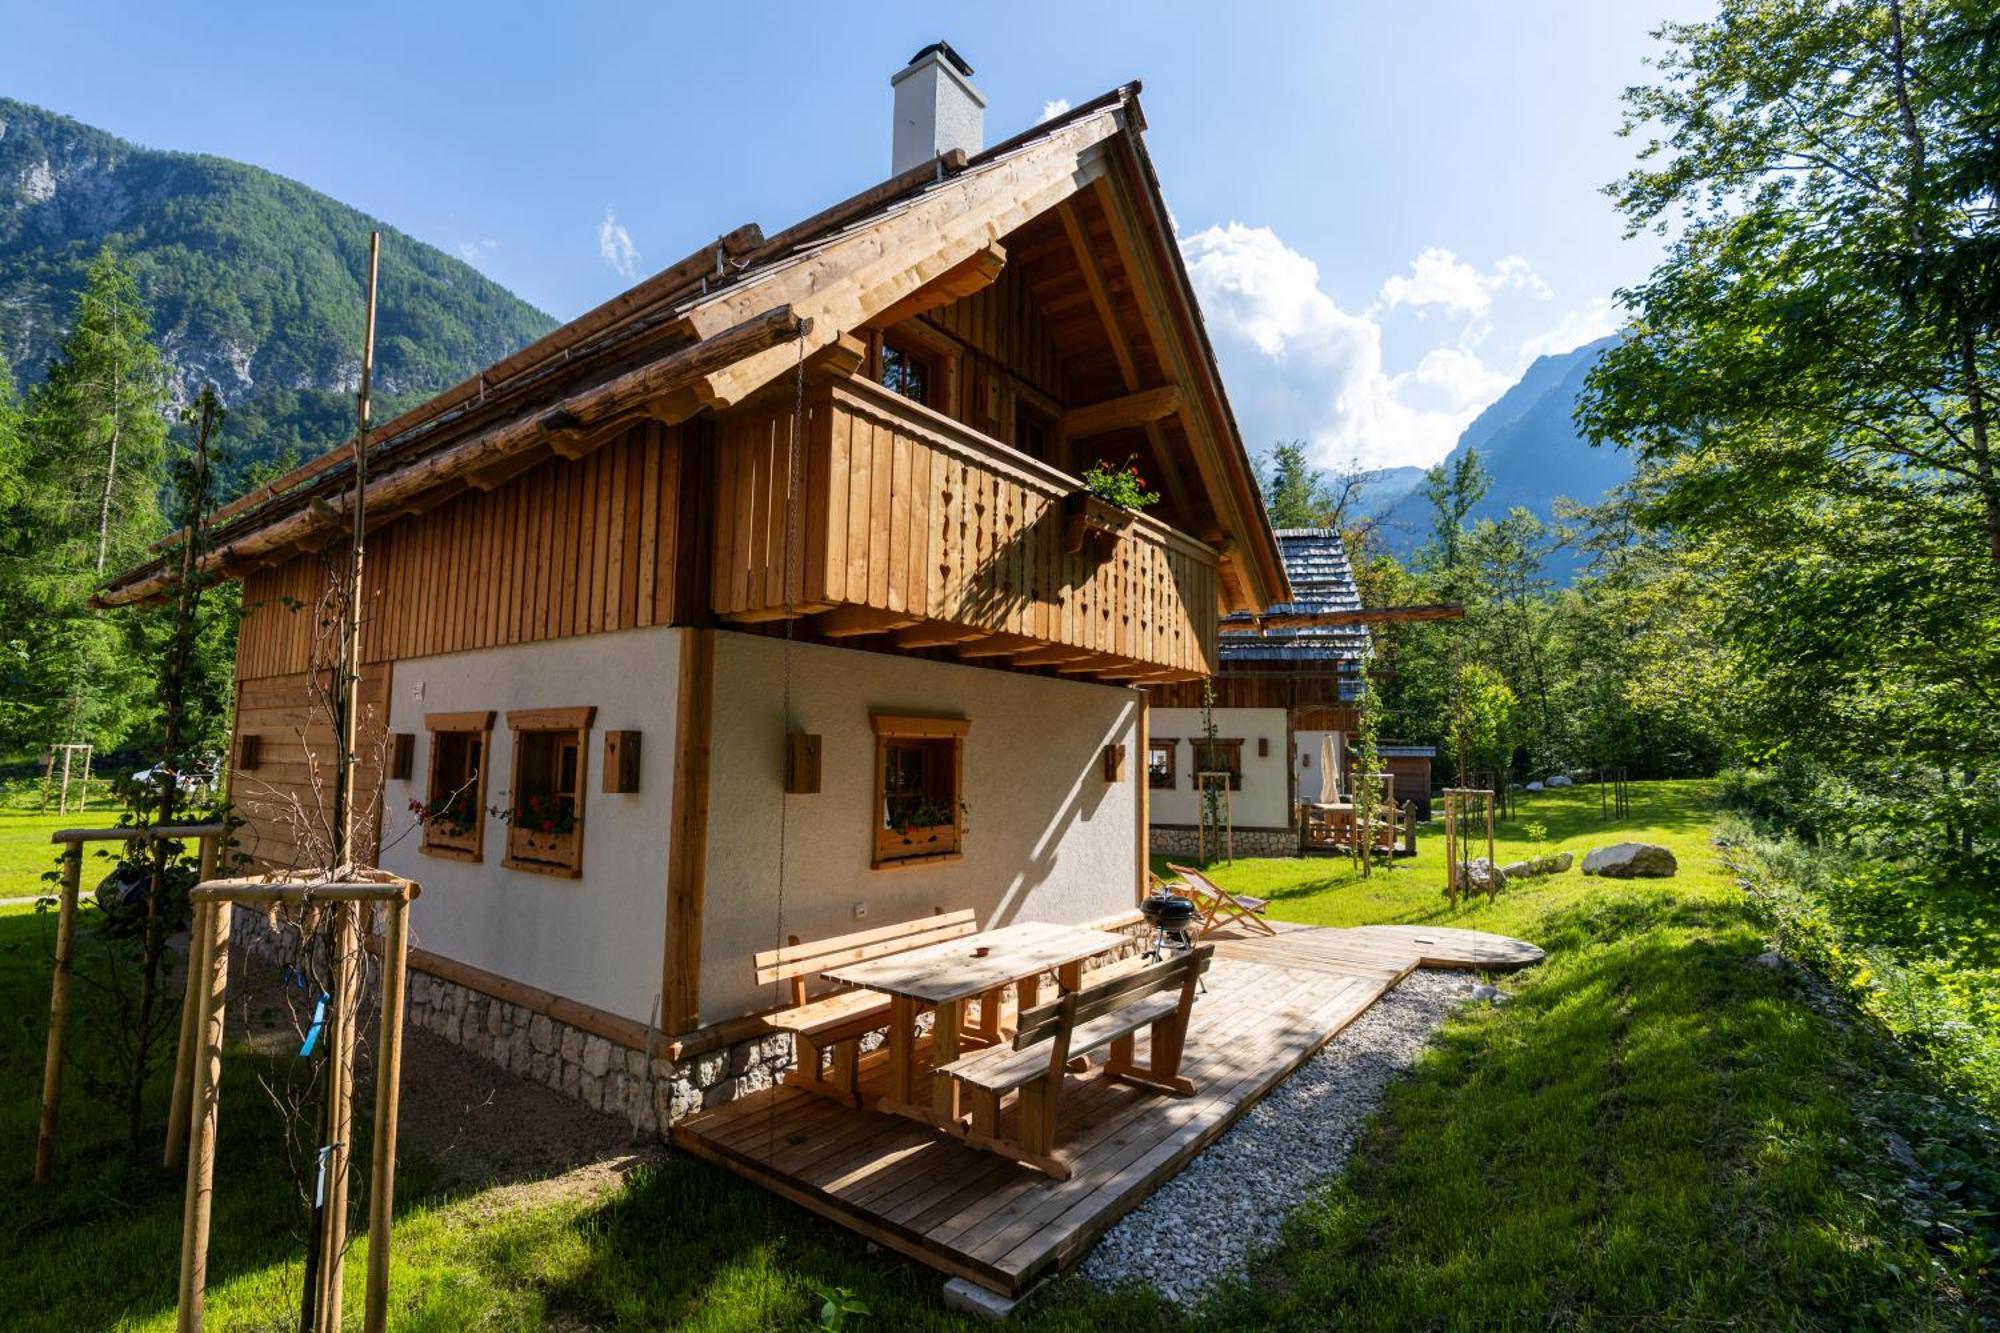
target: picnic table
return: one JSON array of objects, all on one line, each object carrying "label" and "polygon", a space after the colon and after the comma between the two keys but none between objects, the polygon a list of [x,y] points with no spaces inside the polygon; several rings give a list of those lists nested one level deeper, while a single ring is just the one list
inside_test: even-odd
[{"label": "picnic table", "polygon": [[934,1006],[932,1068],[949,1064],[960,1055],[965,1002],[980,999],[979,1042],[997,1042],[1000,1002],[1010,985],[1017,990],[1017,1008],[1025,1010],[1037,1002],[1041,974],[1052,969],[1066,992],[1080,987],[1084,961],[1129,944],[1126,935],[1031,920],[825,971],[826,979],[888,994],[892,1005],[888,1030],[889,1088],[877,1108],[945,1126],[959,1123],[958,1084],[949,1077],[934,1078],[929,1100],[919,1101],[916,1091],[917,1018],[924,1005]]}]

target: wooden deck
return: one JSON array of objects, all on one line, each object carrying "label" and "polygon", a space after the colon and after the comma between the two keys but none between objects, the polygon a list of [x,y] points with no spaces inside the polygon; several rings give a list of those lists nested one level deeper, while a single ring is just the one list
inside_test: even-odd
[{"label": "wooden deck", "polygon": [[[1063,1129],[1056,1148],[1075,1164],[1072,1179],[1061,1183],[898,1116],[851,1109],[797,1089],[777,1088],[707,1112],[674,1127],[676,1144],[895,1250],[1007,1296],[1017,1296],[1042,1276],[1074,1261],[1105,1231],[1418,965],[1509,970],[1539,960],[1541,951],[1519,941],[1468,931],[1403,927],[1338,930],[1280,924],[1276,938],[1217,932],[1205,938],[1218,946],[1206,991],[1193,1006],[1184,1071],[1200,1089],[1192,1098],[1163,1097],[1104,1079],[1081,1076],[1062,1094]],[[863,1062],[863,1087],[879,1086],[884,1074],[879,1054]]]}]

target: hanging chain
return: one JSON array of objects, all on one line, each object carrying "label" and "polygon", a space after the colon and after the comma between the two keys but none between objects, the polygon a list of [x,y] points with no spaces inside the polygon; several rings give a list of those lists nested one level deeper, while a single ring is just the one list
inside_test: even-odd
[{"label": "hanging chain", "polygon": [[[783,547],[784,577],[785,638],[782,650],[781,714],[785,764],[789,765],[789,749],[793,723],[792,686],[793,652],[799,594],[797,536],[805,386],[805,334],[802,328],[797,335],[794,404],[788,450],[785,542]],[[776,948],[785,945],[785,890],[787,851],[788,781],[781,780],[777,846],[776,925]],[[767,1101],[767,1163],[775,1158],[776,1096]],[[784,981],[774,980],[774,1005],[784,1004]],[[794,1061],[798,1058],[798,1041],[794,1039]]]}]

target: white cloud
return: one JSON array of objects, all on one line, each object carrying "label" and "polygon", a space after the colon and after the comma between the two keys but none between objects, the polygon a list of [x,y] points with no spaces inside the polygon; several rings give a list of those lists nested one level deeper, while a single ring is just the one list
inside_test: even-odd
[{"label": "white cloud", "polygon": [[1610,298],[1600,298],[1580,309],[1572,309],[1564,314],[1555,326],[1545,332],[1526,339],[1520,345],[1520,358],[1524,365],[1539,356],[1564,353],[1617,331],[1620,325],[1618,308]]},{"label": "white cloud", "polygon": [[636,280],[639,254],[627,229],[617,221],[614,211],[608,208],[598,228],[598,249],[601,260],[627,280]]},{"label": "white cloud", "polygon": [[[1472,318],[1449,343],[1431,348],[1407,371],[1392,373],[1384,366],[1380,304],[1358,313],[1343,309],[1322,287],[1315,262],[1289,247],[1270,229],[1232,222],[1184,238],[1181,246],[1203,310],[1217,338],[1248,446],[1259,451],[1279,439],[1306,438],[1318,463],[1332,467],[1354,459],[1368,466],[1430,465],[1446,454],[1475,415],[1513,384],[1513,374],[1487,366],[1474,349],[1483,330]],[[1500,287],[1526,286],[1524,262],[1517,268],[1504,264],[1491,275],[1475,275],[1487,296]],[[1438,275],[1446,266],[1420,257],[1415,273]],[[1472,317],[1485,309],[1439,300],[1434,302]],[[1426,251],[1457,263],[1447,251]]]},{"label": "white cloud", "polygon": [[1054,99],[1043,103],[1039,121],[1046,122],[1071,110],[1071,103],[1066,99]]},{"label": "white cloud", "polygon": [[1429,246],[1412,261],[1410,275],[1393,275],[1383,283],[1379,299],[1387,306],[1442,307],[1450,311],[1473,315],[1485,315],[1496,292],[1511,289],[1527,290],[1540,299],[1548,299],[1551,292],[1526,259],[1516,256],[1503,257],[1490,273],[1483,274],[1448,249]]},{"label": "white cloud", "polygon": [[460,242],[456,247],[458,254],[466,263],[477,266],[497,253],[500,244],[496,239],[483,238]]}]

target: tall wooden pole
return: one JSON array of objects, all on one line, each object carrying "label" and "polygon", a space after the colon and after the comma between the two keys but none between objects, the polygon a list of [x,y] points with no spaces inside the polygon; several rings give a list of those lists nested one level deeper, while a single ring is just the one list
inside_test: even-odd
[{"label": "tall wooden pole", "polygon": [[363,610],[368,435],[370,427],[370,399],[375,343],[380,234],[371,231],[364,337],[357,403],[357,426],[353,452],[354,474],[351,547],[344,604],[340,669],[340,734],[333,831],[334,873],[341,874],[356,856],[355,823],[359,815],[355,794],[358,734],[358,702]]},{"label": "tall wooden pole", "polygon": [[197,1035],[184,1214],[178,1311],[181,1333],[197,1333],[203,1325],[207,1253],[212,1200],[215,1151],[232,907],[226,900],[199,907],[197,923],[205,939],[201,950],[205,980],[202,997],[203,1020]]},{"label": "tall wooden pole", "polygon": [[64,1040],[73,968],[74,939],[82,860],[82,841],[69,842],[63,855],[50,1006],[50,1013],[34,1175],[37,1184],[49,1182],[54,1170],[60,1102]]},{"label": "tall wooden pole", "polygon": [[386,1326],[400,1078],[400,1065],[408,942],[408,896],[388,905],[387,930],[381,954],[382,966],[380,1028],[376,1072],[368,1260],[364,1328],[367,1333],[380,1333]]}]

